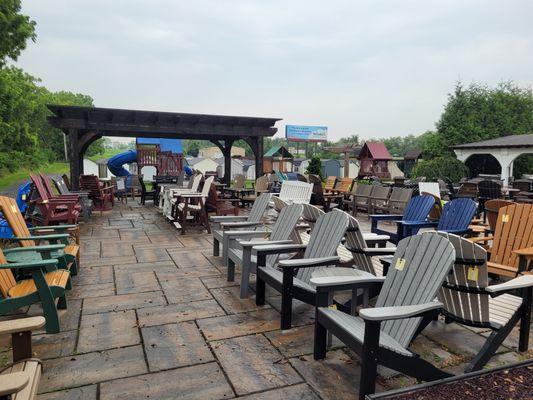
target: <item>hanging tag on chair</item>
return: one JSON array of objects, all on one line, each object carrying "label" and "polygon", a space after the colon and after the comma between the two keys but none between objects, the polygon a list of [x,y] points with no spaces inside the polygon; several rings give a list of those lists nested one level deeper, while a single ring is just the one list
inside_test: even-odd
[{"label": "hanging tag on chair", "polygon": [[509,218],[510,219],[508,214],[502,214],[502,222],[504,223],[509,222]]},{"label": "hanging tag on chair", "polygon": [[395,269],[401,271],[405,268],[406,262],[406,260],[402,258],[398,258],[396,261],[395,265]]},{"label": "hanging tag on chair", "polygon": [[467,276],[468,280],[476,282],[478,281],[478,267],[469,267],[468,270]]}]

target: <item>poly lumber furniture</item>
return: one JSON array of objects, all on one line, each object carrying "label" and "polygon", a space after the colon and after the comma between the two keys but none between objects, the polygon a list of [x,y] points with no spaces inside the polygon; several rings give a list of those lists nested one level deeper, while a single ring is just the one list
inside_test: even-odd
[{"label": "poly lumber furniture", "polygon": [[337,180],[337,177],[335,176],[328,176],[327,178],[323,189],[326,194],[333,191]]},{"label": "poly lumber furniture", "polygon": [[[35,247],[37,243],[44,241],[54,244],[64,244],[64,249],[52,251],[49,257],[59,259],[59,264],[60,268],[70,269],[72,275],[76,275],[79,263],[79,244],[75,243],[70,243],[70,234],[65,232],[71,232],[78,240],[79,234],[77,225],[59,225],[28,228],[24,219],[14,199],[8,197],[0,196],[0,210],[2,213],[13,233],[14,237],[3,240],[18,242],[21,247]],[[23,256],[32,258],[34,256],[27,253],[13,253],[8,256],[8,260],[14,262],[21,261]]]},{"label": "poly lumber furniture", "polygon": [[41,361],[33,357],[31,332],[41,328],[45,323],[45,318],[38,316],[37,317],[23,318],[5,321],[0,322],[0,335],[11,335],[13,363],[4,367],[0,372],[0,397],[18,400],[32,400],[36,398],[42,371]]},{"label": "poly lumber furniture", "polygon": [[515,204],[513,201],[500,199],[492,199],[486,201],[484,207],[485,217],[489,227],[489,232],[494,232],[497,222],[499,209],[502,207]]},{"label": "poly lumber furniture", "polygon": [[[429,381],[451,376],[423,359],[409,349],[410,343],[418,334],[437,314],[443,304],[434,300],[453,264],[455,252],[452,244],[446,239],[437,235],[418,235],[403,239],[399,243],[386,278],[374,276],[360,271],[361,276],[351,280],[344,277],[318,277],[311,280],[316,287],[316,309],[314,355],[315,359],[325,359],[327,346],[327,333],[333,334],[361,357],[361,372],[359,388],[359,399],[364,400],[366,395],[375,392],[377,366],[379,364],[421,380]],[[362,308],[357,317],[329,307],[329,299],[335,291],[355,288],[375,289],[381,288],[375,308]]]},{"label": "poly lumber furniture", "polygon": [[104,187],[100,182],[96,175],[80,175],[79,180],[80,188],[85,191],[89,192],[89,197],[93,202],[93,209],[101,212],[109,210],[113,207],[114,203],[114,196],[113,192],[114,188],[111,186]]},{"label": "poly lumber furniture", "polygon": [[[249,287],[250,273],[256,273],[256,257],[252,257],[252,250],[253,246],[263,244],[289,244],[294,242],[290,238],[302,213],[303,205],[297,204],[293,204],[285,207],[281,210],[277,219],[270,232],[266,231],[236,231],[232,232],[235,236],[228,232],[230,237],[228,253],[227,278],[229,282],[234,280],[235,265],[241,266],[241,274],[240,297],[243,298],[248,297],[249,291]],[[277,254],[271,254],[266,257],[266,266],[271,267],[277,262],[278,258]]]},{"label": "poly lumber furniture", "polygon": [[390,196],[386,202],[377,202],[372,205],[373,213],[394,214],[403,214],[404,211],[407,204],[412,197],[413,189],[398,187],[393,187]]},{"label": "poly lumber furniture", "polygon": [[472,199],[466,198],[458,198],[445,204],[439,221],[406,221],[403,223],[404,227],[404,237],[414,235],[422,228],[435,228],[436,230],[460,235],[465,234],[469,232],[469,226],[473,218],[477,211],[477,205]]},{"label": "poly lumber furniture", "polygon": [[[523,275],[500,284],[489,285],[486,250],[466,239],[455,235],[442,232],[435,233],[449,240],[454,246],[456,253],[456,258],[453,273],[448,276],[438,295],[439,301],[443,303],[443,312],[447,322],[454,321],[467,326],[486,328],[490,328],[492,332],[479,352],[470,363],[465,372],[475,371],[481,369],[493,355],[509,334],[515,325],[520,320],[519,351],[528,351],[533,283],[533,275]],[[520,290],[521,296],[513,294]],[[428,232],[422,235],[428,235],[434,232]]]},{"label": "poly lumber furniture", "polygon": [[174,184],[172,185],[162,185],[161,189],[163,192],[161,197],[161,201],[159,205],[162,209],[162,214],[168,218],[172,218],[172,215],[175,214],[175,206],[179,196],[186,193],[197,193],[201,182],[203,178],[202,174],[197,173],[193,175],[189,180],[187,187],[181,187]]},{"label": "poly lumber furniture", "polygon": [[360,184],[357,188],[356,192],[352,197],[352,202],[351,206],[353,215],[357,217],[357,212],[362,209],[368,213],[369,207],[369,200],[373,192],[376,185]]},{"label": "poly lumber furniture", "polygon": [[383,186],[375,185],[371,196],[368,203],[368,214],[372,214],[376,213],[376,209],[379,207],[383,207],[388,204],[389,196],[392,189],[388,186]]},{"label": "poly lumber furniture", "polygon": [[483,213],[485,209],[485,205],[486,201],[494,199],[498,199],[502,197],[502,187],[501,183],[491,180],[483,180],[478,183],[477,187],[478,191],[479,213]]},{"label": "poly lumber furniture", "polygon": [[207,212],[215,212],[217,216],[231,215],[239,215],[239,209],[238,205],[239,199],[222,199],[219,195],[215,184],[213,182],[210,186],[209,192],[206,204]]},{"label": "poly lumber furniture", "polygon": [[257,198],[260,194],[269,192],[269,183],[268,176],[264,175],[256,179],[254,190],[254,194],[251,194],[244,196],[240,199],[243,205],[251,203],[253,203]]},{"label": "poly lumber furniture", "polygon": [[89,193],[80,191],[72,192],[67,185],[63,177],[52,178],[58,192],[62,195],[77,195],[79,198],[79,202],[82,207],[82,213],[84,218],[87,219],[91,216],[92,203],[92,199],[91,201],[88,196]]},{"label": "poly lumber furniture", "polygon": [[[381,235],[389,235],[391,242],[396,244],[405,236],[404,223],[407,222],[426,222],[428,215],[434,204],[434,199],[431,195],[414,196],[407,205],[403,215],[370,215],[371,221],[371,232]],[[396,233],[381,229],[377,226],[379,221],[394,221],[397,225]]]},{"label": "poly lumber furniture", "polygon": [[[264,305],[265,299],[266,283],[281,294],[281,329],[290,329],[292,318],[292,298],[314,305],[315,301],[315,289],[310,283],[311,274],[316,270],[330,266],[335,266],[339,265],[340,260],[336,253],[337,248],[343,237],[349,222],[346,213],[335,210],[319,217],[314,228],[311,232],[309,244],[298,244],[260,245],[252,247],[252,253],[257,259],[256,305]],[[275,267],[267,266],[266,261],[267,256],[292,253],[304,251],[302,258],[295,258],[279,261]]]},{"label": "poly lumber furniture", "polygon": [[205,181],[201,192],[197,193],[184,193],[180,194],[178,199],[176,199],[175,210],[176,220],[178,228],[181,228],[182,234],[186,234],[186,227],[188,223],[189,216],[194,217],[194,220],[198,222],[205,227],[208,233],[210,233],[210,226],[207,215],[206,202],[214,177],[210,176]]},{"label": "poly lumber furniture", "polygon": [[[267,208],[271,197],[271,193],[264,193],[258,197],[252,206],[249,215],[229,216],[214,216],[210,217],[210,222],[212,223],[213,245],[213,256],[219,256],[221,241],[224,246],[224,231],[237,230],[257,228],[263,224],[262,219]],[[227,262],[227,247],[223,247],[223,260],[226,266]]]},{"label": "poly lumber furniture", "polygon": [[39,222],[44,225],[48,225],[51,223],[67,223],[72,224],[76,223],[80,214],[81,208],[77,198],[65,198],[61,196],[53,197],[49,197],[48,193],[40,177],[32,174],[29,174],[38,198],[33,200],[38,207],[40,216]]},{"label": "poly lumber furniture", "polygon": [[[43,259],[39,253],[52,251],[65,247],[61,245],[49,245],[14,249],[18,253],[24,252],[32,254],[32,258],[21,262],[9,263],[0,249],[0,291],[2,295],[0,302],[0,314],[4,315],[25,306],[37,303],[41,303],[46,321],[46,333],[56,333],[60,331],[57,309],[66,309],[67,305],[64,291],[71,288],[69,271],[64,269],[57,269],[58,259]],[[13,270],[21,270],[25,275],[30,275],[32,279],[23,279],[16,282]],[[55,299],[58,299],[56,308]]]},{"label": "poly lumber furniture", "polygon": [[288,203],[309,203],[311,198],[313,188],[313,184],[297,181],[284,181],[281,186],[281,189],[279,194],[279,198],[284,201]]},{"label": "poly lumber furniture", "polygon": [[155,205],[156,202],[157,204],[157,190],[154,189],[148,190],[144,181],[143,175],[139,175],[138,177],[141,190],[141,195],[140,204],[144,206],[147,199],[152,199]]},{"label": "poly lumber furniture", "polygon": [[494,235],[475,238],[470,239],[475,243],[485,243],[492,240],[492,245],[489,250],[490,254],[489,260],[487,264],[489,273],[513,278],[522,272],[519,268],[519,258],[515,251],[528,248],[533,246],[533,204],[515,204],[500,208],[498,214],[498,219],[495,230]]}]

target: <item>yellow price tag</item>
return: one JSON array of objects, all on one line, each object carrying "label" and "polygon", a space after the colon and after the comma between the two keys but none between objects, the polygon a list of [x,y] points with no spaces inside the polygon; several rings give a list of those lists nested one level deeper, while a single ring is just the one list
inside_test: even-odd
[{"label": "yellow price tag", "polygon": [[330,309],[337,310],[337,305],[335,304],[333,304],[329,306]]},{"label": "yellow price tag", "polygon": [[477,282],[478,280],[478,267],[470,267],[468,268],[468,272],[467,274],[468,280]]},{"label": "yellow price tag", "polygon": [[395,265],[395,269],[401,271],[405,268],[406,262],[406,260],[402,258],[398,258]]},{"label": "yellow price tag", "polygon": [[13,213],[17,213],[18,209],[15,205],[11,205],[12,214]]},{"label": "yellow price tag", "polygon": [[502,214],[502,222],[504,223],[509,222],[509,215],[507,214]]}]

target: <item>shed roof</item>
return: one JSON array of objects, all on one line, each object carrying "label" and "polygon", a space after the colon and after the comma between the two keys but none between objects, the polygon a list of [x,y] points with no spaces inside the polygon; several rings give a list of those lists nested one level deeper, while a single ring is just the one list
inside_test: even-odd
[{"label": "shed roof", "polygon": [[293,156],[284,146],[280,145],[270,148],[264,155],[264,157],[270,157],[279,156],[285,158],[293,158]]},{"label": "shed roof", "polygon": [[415,160],[419,158],[422,154],[422,150],[417,148],[407,151],[404,157],[405,160]]},{"label": "shed roof", "polygon": [[366,142],[360,152],[359,157],[363,156],[367,152],[370,154],[371,158],[378,160],[393,160],[389,152],[384,143],[380,142]]},{"label": "shed roof", "polygon": [[533,147],[533,134],[525,134],[521,135],[510,135],[492,139],[481,141],[457,145],[453,147],[459,149],[476,148],[494,148],[517,147]]}]

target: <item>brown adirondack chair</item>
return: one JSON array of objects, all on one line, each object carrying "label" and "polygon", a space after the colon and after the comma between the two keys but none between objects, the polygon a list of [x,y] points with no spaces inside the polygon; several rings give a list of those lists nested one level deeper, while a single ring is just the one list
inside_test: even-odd
[{"label": "brown adirondack chair", "polygon": [[424,195],[432,196],[435,202],[433,207],[429,214],[428,218],[434,221],[438,221],[440,218],[442,214],[442,209],[443,211],[441,199],[437,196],[431,193],[426,192],[422,192],[419,194]]},{"label": "brown adirondack chair", "polygon": [[93,202],[93,209],[101,212],[109,210],[114,206],[114,195],[113,190],[115,189],[111,186],[105,187],[101,184],[96,175],[81,175],[79,179],[80,179],[80,188],[85,191],[89,192],[89,197]]},{"label": "brown adirondack chair", "polygon": [[263,193],[265,193],[269,192],[269,181],[267,176],[263,175],[256,180],[254,188],[254,194],[252,194],[246,195],[241,198],[241,201],[243,205],[248,204],[253,204],[253,203],[257,198],[257,197]]},{"label": "brown adirondack chair", "polygon": [[30,173],[30,178],[33,184],[33,188],[38,196],[30,196],[36,200],[32,200],[39,210],[40,217],[38,219],[35,214],[31,215],[33,219],[44,225],[49,225],[52,223],[61,223],[76,224],[81,211],[81,206],[76,198],[63,198],[59,196],[54,197],[50,197],[40,177]]},{"label": "brown adirondack chair", "polygon": [[500,208],[511,205],[516,204],[513,202],[508,200],[496,199],[492,199],[494,200],[489,200],[485,202],[485,212],[490,231],[494,232],[497,224],[498,216],[498,212]]},{"label": "brown adirondack chair", "polygon": [[323,189],[324,190],[324,194],[328,194],[332,192],[333,192],[337,179],[337,177],[335,176],[331,176],[327,177],[325,185]]},{"label": "brown adirondack chair", "polygon": [[524,272],[519,269],[519,258],[516,251],[528,248],[533,246],[533,204],[514,204],[499,208],[498,215],[494,235],[490,236],[481,237],[470,239],[475,243],[482,243],[492,241],[492,245],[489,249],[490,255],[489,262],[487,263],[489,272],[497,275],[508,277],[515,277],[520,273]]},{"label": "brown adirondack chair", "polygon": [[[18,242],[21,247],[33,247],[45,240],[50,243],[60,243],[65,245],[64,249],[57,253],[55,258],[59,258],[61,266],[72,271],[73,276],[77,271],[79,263],[79,230],[77,225],[59,225],[28,228],[28,227],[17,205],[15,199],[3,196],[0,196],[0,210],[12,231],[13,231],[14,238],[8,238],[3,240]],[[13,261],[10,256],[9,261]]]},{"label": "brown adirondack chair", "polygon": [[217,216],[222,215],[239,215],[239,206],[238,208],[239,199],[223,199],[219,197],[216,186],[213,182],[210,188],[206,203],[207,212],[215,212]]},{"label": "brown adirondack chair", "polygon": [[338,179],[334,187],[333,192],[343,194],[349,193],[351,189],[354,182],[353,178],[341,178],[339,179]]}]

